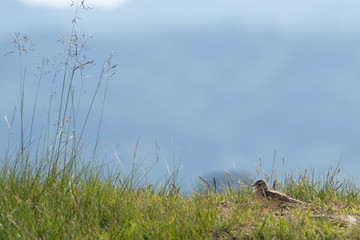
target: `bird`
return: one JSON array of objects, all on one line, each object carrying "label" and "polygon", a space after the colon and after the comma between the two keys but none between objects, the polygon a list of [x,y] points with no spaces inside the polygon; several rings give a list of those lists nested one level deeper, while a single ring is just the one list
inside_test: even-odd
[{"label": "bird", "polygon": [[288,205],[293,204],[305,204],[305,202],[292,198],[283,193],[273,190],[271,190],[265,180],[261,179],[257,181],[256,181],[254,185],[253,186],[255,189],[255,197],[261,204],[271,208],[281,208],[281,210],[285,209]]}]

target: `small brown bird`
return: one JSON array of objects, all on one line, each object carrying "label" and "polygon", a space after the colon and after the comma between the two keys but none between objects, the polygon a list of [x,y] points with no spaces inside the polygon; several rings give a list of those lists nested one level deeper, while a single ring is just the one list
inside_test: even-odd
[{"label": "small brown bird", "polygon": [[287,205],[292,204],[304,204],[306,203],[296,199],[294,199],[284,194],[274,190],[269,189],[268,185],[265,180],[261,179],[261,180],[256,181],[254,185],[253,186],[255,189],[255,196],[256,198],[261,204],[271,208],[279,208],[284,209]]}]

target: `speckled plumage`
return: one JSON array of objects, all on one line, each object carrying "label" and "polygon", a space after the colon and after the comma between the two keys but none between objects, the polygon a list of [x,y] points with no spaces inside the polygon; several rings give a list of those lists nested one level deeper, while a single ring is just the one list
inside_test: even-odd
[{"label": "speckled plumage", "polygon": [[255,196],[256,198],[261,204],[271,208],[285,208],[287,205],[292,204],[305,204],[305,203],[299,200],[290,197],[284,194],[274,190],[269,189],[268,185],[265,180],[260,179],[253,186],[255,189]]}]

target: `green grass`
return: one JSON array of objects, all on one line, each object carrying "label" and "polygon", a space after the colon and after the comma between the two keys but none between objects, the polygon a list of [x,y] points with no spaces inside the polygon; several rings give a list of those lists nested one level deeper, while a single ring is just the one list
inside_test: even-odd
[{"label": "green grass", "polygon": [[99,168],[74,179],[66,172],[55,177],[42,179],[29,173],[20,173],[16,176],[10,169],[2,168],[0,188],[0,235],[2,239],[275,239],[334,239],[351,238],[356,239],[360,237],[360,230],[358,225],[346,221],[349,215],[359,219],[360,214],[359,199],[353,192],[345,189],[356,187],[345,182],[340,189],[330,188],[328,196],[321,193],[327,187],[320,181],[313,186],[300,178],[279,189],[292,196],[315,203],[311,206],[288,209],[283,217],[278,215],[278,211],[266,212],[254,199],[251,189],[246,187],[233,190],[223,188],[219,193],[209,189],[200,193],[184,194],[174,185],[165,190],[160,186],[142,185],[128,182],[99,176]]},{"label": "green grass", "polygon": [[[348,221],[350,216],[357,220],[360,216],[360,205],[359,190],[351,179],[341,179],[339,165],[330,168],[324,176],[316,177],[313,171],[304,170],[295,176],[284,171],[280,179],[275,167],[269,176],[259,166],[257,175],[271,183],[276,182],[276,189],[301,200],[312,204],[306,207],[290,208],[283,216],[279,216],[278,211],[267,212],[255,201],[251,186],[242,185],[229,187],[216,185],[216,179],[210,184],[204,179],[199,179],[199,184],[203,184],[201,191],[186,193],[177,181],[178,166],[173,166],[172,174],[164,180],[162,185],[153,185],[143,182],[136,160],[136,149],[134,154],[133,167],[129,173],[115,171],[106,175],[107,164],[100,164],[103,160],[97,150],[100,142],[102,115],[98,117],[98,128],[95,132],[95,140],[90,149],[83,141],[87,132],[88,120],[98,115],[91,115],[100,95],[100,113],[104,110],[107,85],[116,65],[112,64],[110,56],[101,69],[92,94],[83,100],[83,84],[88,68],[94,62],[86,59],[86,38],[76,35],[76,23],[78,11],[84,8],[83,3],[77,5],[71,35],[63,39],[64,47],[64,54],[53,62],[44,58],[41,61],[36,94],[34,99],[29,98],[25,91],[28,79],[33,74],[28,74],[30,55],[33,47],[30,39],[25,35],[15,34],[13,42],[19,57],[19,90],[20,114],[18,118],[14,109],[13,116],[5,119],[9,132],[4,153],[0,159],[0,239],[360,239],[360,227],[354,220]],[[38,127],[41,118],[38,114],[39,102],[39,90],[46,80],[51,83],[45,124]],[[33,111],[29,119],[26,114],[27,108]],[[48,65],[55,66],[52,71],[48,71]]]}]

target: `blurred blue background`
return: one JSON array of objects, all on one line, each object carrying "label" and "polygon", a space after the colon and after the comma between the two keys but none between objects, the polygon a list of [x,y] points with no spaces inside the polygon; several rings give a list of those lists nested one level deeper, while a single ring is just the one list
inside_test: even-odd
[{"label": "blurred blue background", "polygon": [[[105,109],[101,142],[101,150],[110,162],[114,159],[114,151],[118,154],[125,169],[130,166],[136,141],[141,135],[137,156],[144,165],[159,161],[150,174],[153,180],[167,174],[167,164],[170,168],[180,162],[180,179],[188,186],[197,181],[197,176],[209,175],[213,172],[236,169],[254,173],[260,155],[265,169],[271,169],[276,149],[278,165],[285,158],[285,167],[289,173],[311,167],[321,174],[340,161],[343,176],[353,176],[356,182],[360,183],[360,95],[360,1],[287,1],[283,0],[267,1],[241,1],[237,0],[207,1],[173,1],[161,0],[147,1],[131,0],[127,2],[104,6],[94,1],[92,10],[81,12],[77,27],[79,33],[95,35],[87,42],[91,49],[88,54],[101,68],[102,63],[113,50],[117,64],[116,75],[110,80]],[[12,50],[9,36],[18,32],[27,34],[33,41],[36,54],[50,57],[63,49],[56,35],[70,34],[74,8],[66,7],[49,6],[29,1],[0,1],[0,43],[1,95],[3,100],[0,104],[1,118],[11,115],[15,105],[19,104],[18,88],[19,66],[15,55],[2,56]],[[7,128],[4,120],[0,128],[3,136],[2,143],[6,145]],[[32,84],[29,75],[29,89],[35,89],[37,83]],[[89,139],[94,138],[90,130]]]}]

